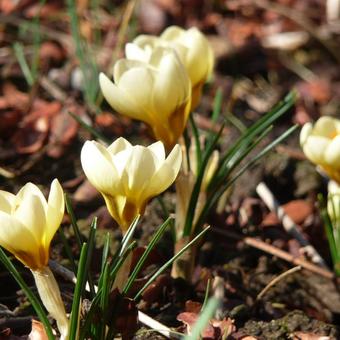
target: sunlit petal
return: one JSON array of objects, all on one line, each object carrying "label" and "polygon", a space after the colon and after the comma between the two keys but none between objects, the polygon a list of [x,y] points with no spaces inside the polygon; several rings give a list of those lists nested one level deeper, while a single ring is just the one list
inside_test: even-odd
[{"label": "sunlit petal", "polygon": [[14,205],[16,198],[16,196],[8,192],[0,190],[0,211],[2,211],[6,213],[11,213],[13,205]]},{"label": "sunlit petal", "polygon": [[52,182],[48,200],[48,207],[46,216],[47,218],[47,224],[45,230],[45,237],[44,239],[45,247],[49,247],[50,243],[61,223],[64,215],[65,206],[63,190],[58,180],[56,179]]},{"label": "sunlit petal", "polygon": [[92,141],[87,141],[84,145],[81,151],[81,161],[83,169],[87,177],[92,184],[94,186],[100,191],[104,193],[110,192],[114,192],[119,191],[120,185],[118,179],[119,177],[116,169],[112,162],[111,156],[104,146],[96,142]]},{"label": "sunlit petal", "polygon": [[35,236],[24,224],[14,217],[4,213],[0,211],[0,245],[6,249],[14,255],[21,261],[28,266],[39,263],[39,244]]}]

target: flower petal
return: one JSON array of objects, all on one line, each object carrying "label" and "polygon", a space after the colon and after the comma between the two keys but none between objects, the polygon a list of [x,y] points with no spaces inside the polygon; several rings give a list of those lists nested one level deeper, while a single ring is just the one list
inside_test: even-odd
[{"label": "flower petal", "polygon": [[185,30],[178,26],[174,25],[172,26],[170,26],[166,29],[164,31],[161,35],[161,39],[167,40],[168,41],[172,41],[176,39],[181,38],[185,32]]},{"label": "flower petal", "polygon": [[308,138],[312,133],[313,129],[313,127],[312,123],[308,122],[309,123],[304,124],[301,130],[299,140],[300,138],[300,144],[302,148]]},{"label": "flower petal", "polygon": [[326,149],[330,143],[330,139],[320,136],[316,136],[312,135],[307,138],[307,139],[303,145],[303,150],[308,159],[310,159],[313,163],[321,165],[325,163],[324,154]]},{"label": "flower petal", "polygon": [[6,213],[11,214],[12,208],[15,202],[16,198],[16,196],[6,191],[4,191],[0,190],[0,211],[2,211]]},{"label": "flower petal", "polygon": [[[128,148],[122,151],[121,151],[114,155],[112,155],[112,161],[115,166],[117,170],[118,174],[119,177],[122,182],[123,184],[123,179],[122,178],[124,170],[125,170],[126,164],[128,160],[129,159],[133,149],[132,145],[131,148]],[[122,184],[122,187],[125,187],[125,182],[124,185]]]},{"label": "flower petal", "polygon": [[155,164],[157,161],[156,157],[152,151],[145,147],[138,145],[134,146],[131,154],[126,164],[123,176],[126,175],[128,179],[128,196],[132,198],[138,200],[139,197],[144,188],[149,185],[150,180],[156,169]]},{"label": "flower petal", "polygon": [[86,141],[81,151],[81,161],[83,169],[88,179],[95,188],[101,192],[113,195],[120,191],[121,186],[117,170],[112,162],[111,156],[104,146],[94,141]]},{"label": "flower petal", "polygon": [[47,202],[39,187],[34,184],[30,182],[26,184],[19,190],[19,191],[16,196],[16,204],[20,204],[21,201],[27,196],[32,197],[30,196],[34,195],[38,196],[42,203],[46,211],[47,207]]},{"label": "flower petal", "polygon": [[102,73],[99,76],[99,81],[102,93],[107,101],[114,110],[122,114],[135,119],[144,121],[148,124],[148,118],[142,109],[137,105],[135,100],[124,90],[118,87],[113,83]]},{"label": "flower petal", "polygon": [[149,60],[151,54],[151,50],[149,49],[144,49],[134,43],[127,43],[125,46],[125,54],[127,59],[132,60],[137,60],[142,61],[147,63]]},{"label": "flower petal", "polygon": [[25,195],[15,211],[11,215],[21,222],[32,234],[35,238],[38,244],[43,244],[46,225],[46,220],[47,204],[45,199],[43,196],[43,202],[41,198],[34,193],[29,194]]},{"label": "flower petal", "polygon": [[138,103],[139,110],[145,112],[152,112],[152,108],[150,100],[150,97],[153,90],[154,76],[154,71],[146,64],[141,65],[143,66],[129,68],[126,72],[122,74],[117,85],[123,92],[128,93],[132,95],[135,103]]},{"label": "flower petal", "polygon": [[333,138],[340,130],[340,122],[339,120],[329,116],[324,116],[317,120],[317,121],[314,125],[313,131],[313,135],[317,135],[329,138]]},{"label": "flower petal", "polygon": [[157,54],[163,55],[158,66],[158,71],[154,86],[153,100],[156,111],[162,114],[163,119],[168,117],[170,115],[180,106],[187,101],[190,96],[191,83],[187,73],[184,67],[174,52],[170,52],[159,48],[153,52],[153,57],[157,58]]},{"label": "flower petal", "polygon": [[[163,143],[160,141],[158,141],[148,146],[147,148],[153,152],[157,159],[159,163],[160,164],[164,162],[165,158],[165,151]],[[158,169],[158,164],[156,164],[156,169]]]},{"label": "flower petal", "polygon": [[121,137],[120,137],[114,141],[107,149],[111,155],[114,155],[121,151],[122,151],[128,148],[132,148],[132,146],[125,138]]},{"label": "flower petal", "polygon": [[22,262],[29,267],[36,266],[36,264],[40,263],[39,244],[34,236],[31,231],[16,218],[7,214],[0,212],[0,245],[7,250],[13,254]]},{"label": "flower petal", "polygon": [[64,195],[63,190],[58,180],[54,179],[51,185],[50,191],[48,199],[47,219],[47,223],[45,231],[45,235],[44,240],[45,248],[49,248],[50,243],[60,225],[64,215],[65,206],[64,199]]},{"label": "flower petal", "polygon": [[175,180],[181,167],[182,160],[182,156],[181,147],[177,144],[173,149],[164,162],[154,174],[150,180],[148,186],[143,193],[143,197],[148,199],[157,195],[166,190]]},{"label": "flower petal", "polygon": [[340,135],[337,135],[331,142],[325,151],[325,153],[324,157],[327,164],[333,168],[339,170],[340,168]]}]

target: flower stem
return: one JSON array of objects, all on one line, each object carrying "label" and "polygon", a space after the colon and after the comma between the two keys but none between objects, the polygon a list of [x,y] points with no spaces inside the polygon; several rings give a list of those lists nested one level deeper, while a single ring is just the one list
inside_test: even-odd
[{"label": "flower stem", "polygon": [[60,331],[61,337],[60,339],[67,340],[69,331],[69,322],[66,315],[65,308],[63,303],[58,285],[53,274],[48,266],[38,270],[32,271],[39,294],[42,301],[45,307],[51,316],[56,320],[59,331]]}]

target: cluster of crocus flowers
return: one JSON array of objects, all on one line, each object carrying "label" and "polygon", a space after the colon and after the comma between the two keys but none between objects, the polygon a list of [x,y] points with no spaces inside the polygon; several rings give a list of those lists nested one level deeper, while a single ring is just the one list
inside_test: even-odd
[{"label": "cluster of crocus flowers", "polygon": [[204,35],[195,27],[185,30],[177,26],[169,26],[159,37],[150,35],[141,35],[134,39],[132,43],[128,43],[125,48],[126,58],[133,60],[140,60],[148,62],[154,49],[160,46],[173,48],[179,57],[190,77],[192,89],[192,97],[191,110],[195,109],[199,102],[201,95],[202,87],[212,73],[214,62],[214,58],[212,49]]},{"label": "cluster of crocus flowers", "polygon": [[48,266],[50,243],[62,220],[64,213],[64,200],[63,191],[58,180],[54,180],[51,185],[49,196],[47,201],[38,187],[32,183],[28,183],[15,195],[6,191],[0,191],[0,223],[1,227],[0,240],[0,245],[11,253],[20,261],[32,271],[40,297],[46,308],[51,315],[57,322],[58,328],[63,339],[67,339],[69,327],[64,305],[61,298],[59,288],[53,275]]},{"label": "cluster of crocus flowers", "polygon": [[108,148],[95,141],[87,141],[84,145],[81,152],[81,161],[84,172],[91,183],[103,196],[109,211],[124,233],[126,232],[131,223],[137,215],[142,215],[149,200],[166,190],[175,180],[179,171],[182,160],[182,155],[179,145],[175,146],[167,157],[166,157],[163,143],[159,141],[147,147],[139,145],[132,146],[128,141],[121,137],[116,140]]},{"label": "cluster of crocus flowers", "polygon": [[309,160],[320,167],[328,176],[339,184],[340,184],[340,120],[329,116],[322,116],[314,125],[311,123],[306,123],[303,127],[300,134],[300,143],[304,153]]},{"label": "cluster of crocus flowers", "polygon": [[152,52],[149,62],[124,59],[119,60],[114,66],[114,83],[109,80],[104,74],[100,74],[100,85],[104,96],[109,103],[117,112],[138,120],[144,121],[151,129],[156,140],[161,140],[166,146],[169,149],[173,147],[184,130],[190,110],[191,92],[190,81],[186,72],[182,64],[174,51],[170,49],[159,47]]},{"label": "cluster of crocus flowers", "polygon": [[111,106],[119,113],[147,123],[151,129],[155,139],[162,141],[168,150],[172,148],[184,131],[190,110],[194,109],[197,105],[201,96],[202,87],[212,71],[213,65],[213,53],[206,38],[198,29],[192,28],[186,31],[176,26],[172,26],[165,30],[160,37],[142,35],[136,38],[133,42],[126,45],[126,59],[119,60],[114,66],[113,76],[114,82],[110,81],[104,74],[100,74],[100,86],[104,96]]}]

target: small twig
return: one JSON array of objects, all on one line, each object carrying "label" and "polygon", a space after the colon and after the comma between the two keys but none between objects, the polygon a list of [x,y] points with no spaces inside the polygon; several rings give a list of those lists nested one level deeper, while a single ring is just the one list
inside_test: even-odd
[{"label": "small twig", "polygon": [[[221,127],[221,124],[215,123],[212,122],[211,119],[209,119],[199,114],[194,114],[194,116],[195,122],[200,129],[208,131],[212,131],[216,133],[218,133]],[[226,127],[224,127],[222,133],[222,135],[227,134],[230,132],[230,129]]]},{"label": "small twig", "polygon": [[256,299],[257,301],[261,299],[270,289],[280,281],[286,277],[296,272],[301,270],[302,267],[300,266],[296,266],[282,273],[275,278],[266,285],[257,296]]},{"label": "small twig", "polygon": [[328,279],[334,279],[334,273],[326,269],[321,268],[318,266],[310,262],[303,259],[297,258],[289,253],[258,239],[250,237],[243,237],[235,233],[223,230],[216,229],[215,228],[210,229],[214,232],[236,240],[242,241],[246,244],[250,246],[263,251],[295,265],[301,266],[303,268],[309,271],[324,277]]},{"label": "small twig", "polygon": [[288,18],[293,21],[305,30],[321,43],[325,49],[327,49],[337,63],[340,63],[340,56],[337,49],[334,46],[329,40],[324,39],[320,27],[316,27],[313,22],[299,11],[295,9],[270,1],[266,0],[255,0],[255,4],[259,7],[268,10],[272,11],[281,15]]},{"label": "small twig", "polygon": [[328,268],[325,262],[317,251],[308,241],[301,233],[294,222],[285,212],[282,206],[278,202],[274,196],[265,183],[261,182],[257,185],[256,191],[257,193],[271,211],[275,213],[281,222],[285,230],[296,239],[311,257],[312,262],[316,263],[324,268]]},{"label": "small twig", "polygon": [[[213,281],[212,288],[213,296],[220,301],[224,301],[223,300],[225,296],[224,279],[220,276],[215,276]],[[223,319],[223,315],[224,313],[222,303],[216,310],[215,314],[215,318],[218,320],[222,320]]]},{"label": "small twig", "polygon": [[39,78],[39,82],[42,87],[54,98],[61,102],[65,102],[68,97],[66,93],[58,86],[48,78],[46,76],[42,76]]},{"label": "small twig", "polygon": [[[138,310],[138,318],[141,323],[155,331],[170,339],[180,339],[181,337],[179,336],[168,327],[155,320],[146,314]],[[49,260],[49,265],[52,271],[56,273],[68,281],[76,283],[76,277],[72,271],[64,267],[55,261]],[[88,283],[85,290],[89,291]],[[95,289],[97,292],[97,288],[95,285]]]},{"label": "small twig", "polygon": [[306,160],[306,156],[304,154],[301,150],[291,148],[284,145],[278,145],[275,149],[277,153],[286,155],[291,158],[298,160]]}]

